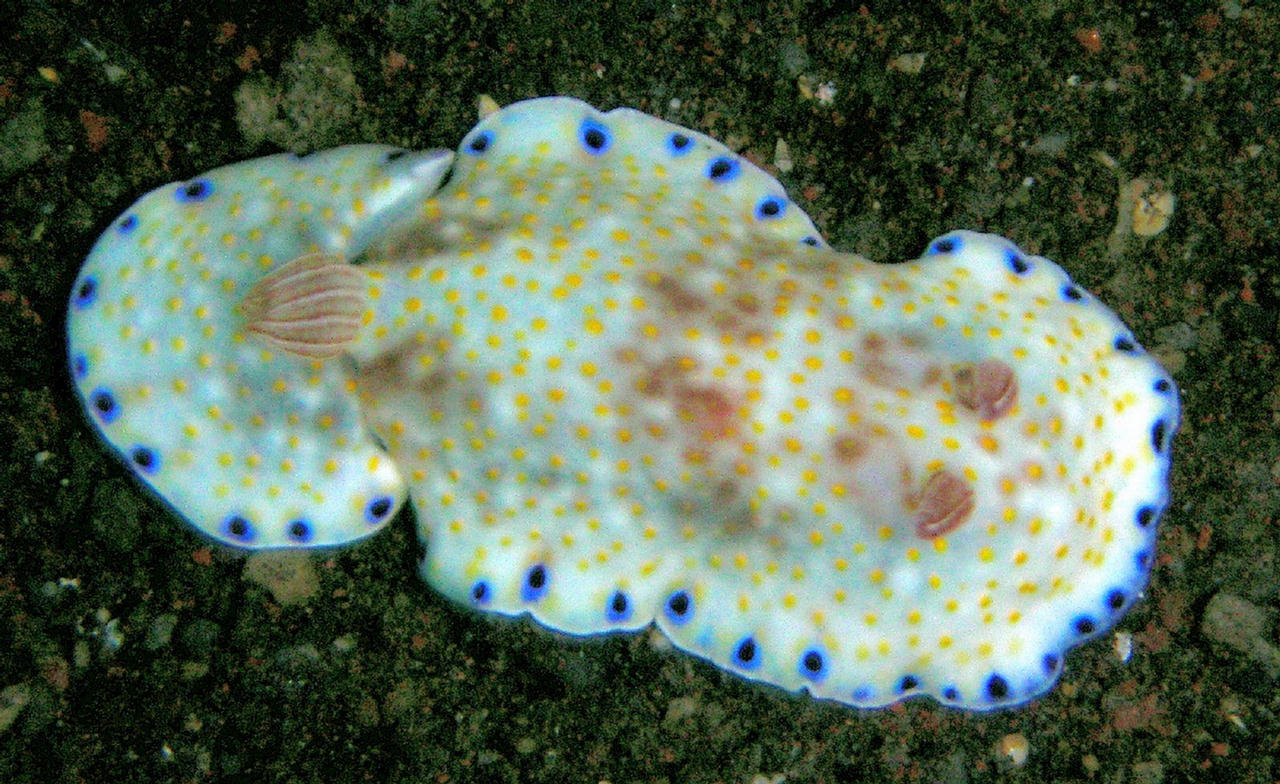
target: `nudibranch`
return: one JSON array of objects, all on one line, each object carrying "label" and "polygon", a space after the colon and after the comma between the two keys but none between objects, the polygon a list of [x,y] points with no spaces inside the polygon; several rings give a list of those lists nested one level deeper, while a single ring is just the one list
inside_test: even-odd
[{"label": "nudibranch", "polygon": [[[603,113],[573,98],[538,98],[493,112],[464,137],[444,183],[378,160],[369,165],[407,195],[353,243],[323,242],[291,216],[253,234],[242,215],[182,200],[187,183],[144,196],[96,245],[71,299],[70,355],[78,387],[101,432],[143,479],[198,528],[241,547],[294,546],[289,520],[339,511],[333,534],[366,534],[376,500],[393,510],[403,476],[425,548],[421,575],[455,602],[583,635],[656,626],[677,646],[745,678],[859,707],[880,707],[919,694],[971,711],[1020,704],[1048,690],[1062,672],[1066,650],[1111,628],[1139,595],[1150,571],[1180,408],[1174,383],[1119,319],[1052,262],[995,236],[957,230],[931,242],[919,260],[887,266],[831,249],[777,181],[709,137],[626,108]],[[305,390],[312,375],[335,373],[321,388],[345,429],[338,439],[316,409],[281,404],[280,364],[298,368],[282,385]],[[341,503],[330,502],[330,476],[317,467],[300,482],[288,443],[302,431],[310,466],[377,464],[382,473],[339,470]],[[262,178],[252,162],[215,171],[214,189],[277,205],[256,189]],[[197,303],[170,269],[233,281]],[[351,179],[318,167],[342,160],[336,150],[309,172],[333,181],[335,206]],[[268,264],[238,257],[242,244],[275,241]],[[204,460],[231,464],[212,481],[191,471]],[[168,237],[193,238],[201,259],[173,239],[161,255],[151,246]],[[228,517],[238,515],[257,538],[228,535]],[[277,167],[301,167],[313,159],[270,158]],[[224,389],[212,403],[198,386]],[[203,238],[232,235],[225,249]],[[150,244],[122,235],[146,230]]]},{"label": "nudibranch", "polygon": [[[413,213],[447,173],[453,156],[446,151],[411,152],[383,145],[353,145],[302,157],[282,154],[219,168],[187,181],[166,185],[143,196],[106,230],[91,251],[73,287],[67,322],[70,369],[90,419],[138,476],[190,523],[222,543],[253,548],[338,545],[369,535],[390,521],[405,498],[404,479],[366,426],[353,395],[354,371],[349,362],[323,360],[323,350],[306,357],[251,338],[241,310],[249,290],[286,263],[311,253],[355,257],[394,220]],[[358,325],[361,299],[347,297],[348,325]],[[332,290],[312,292],[312,301],[334,301]],[[306,319],[306,308],[294,311],[294,319]]]}]

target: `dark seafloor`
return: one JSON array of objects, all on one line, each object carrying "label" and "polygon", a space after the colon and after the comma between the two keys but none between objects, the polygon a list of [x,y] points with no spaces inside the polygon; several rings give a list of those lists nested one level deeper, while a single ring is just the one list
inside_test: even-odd
[{"label": "dark seafloor", "polygon": [[[726,782],[1267,782],[1280,780],[1277,544],[1280,540],[1280,380],[1276,349],[1280,308],[1280,6],[1273,2],[669,2],[567,3],[316,0],[303,4],[250,2],[166,3],[0,2],[0,445],[0,782]],[[358,548],[299,561],[257,562],[209,545],[131,480],[83,420],[64,367],[63,322],[70,283],[97,234],[134,199],[157,185],[252,156],[363,141],[452,148],[474,121],[481,92],[503,103],[540,95],[572,94],[605,109],[629,105],[708,133],[768,167],[782,138],[795,165],[780,178],[836,246],[885,261],[916,257],[928,239],[958,226],[998,232],[1056,261],[1119,313],[1182,385],[1185,410],[1150,589],[1117,628],[1131,636],[1132,659],[1121,662],[1110,634],[1069,654],[1061,685],[1032,705],[988,714],[959,713],[922,700],[866,713],[753,685],[637,635],[578,640],[465,612],[434,595],[414,575],[417,546],[407,512],[389,532]],[[1134,232],[1134,195],[1158,205],[1162,191],[1178,197],[1172,221],[1154,237]]]}]

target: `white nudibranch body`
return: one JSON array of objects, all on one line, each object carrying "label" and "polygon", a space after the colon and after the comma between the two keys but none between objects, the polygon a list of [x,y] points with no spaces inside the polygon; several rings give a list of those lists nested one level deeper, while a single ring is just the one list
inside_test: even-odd
[{"label": "white nudibranch body", "polygon": [[[332,496],[328,475],[308,475],[305,491],[261,455],[305,411],[283,407],[269,424],[223,428],[199,406],[120,431],[126,413],[192,394],[169,368],[184,352],[170,351],[151,368],[164,382],[142,382],[119,365],[146,360],[180,333],[195,352],[225,333],[226,356],[205,369],[224,410],[243,400],[272,400],[278,362],[301,362],[286,388],[332,371],[344,432],[339,450],[329,428],[308,427],[314,466],[357,445],[379,470],[343,472],[345,499],[335,507],[359,523],[361,505],[408,487],[426,552],[421,575],[445,596],[481,610],[519,615],[576,635],[635,629],[654,623],[678,646],[743,677],[866,708],[927,694],[948,706],[982,710],[1026,702],[1057,681],[1067,649],[1108,630],[1137,598],[1150,571],[1179,410],[1176,387],[1120,320],[1052,263],[998,237],[960,231],[941,236],[917,261],[885,266],[830,249],[777,181],[706,136],[625,108],[603,113],[575,99],[545,97],[490,113],[462,142],[447,184],[424,188],[354,247],[325,246],[284,220],[273,231],[277,272],[234,280],[245,305],[193,319],[187,299],[171,313],[164,293],[125,287],[156,254],[138,241],[113,252],[115,225],[94,250],[72,300],[71,361],[90,414],[140,475],[194,524],[216,535],[231,507],[278,525],[317,512],[306,493]],[[227,456],[235,469],[216,487],[161,473],[201,442],[183,433],[188,420],[213,436],[199,460]],[[213,247],[195,271],[239,264]],[[164,231],[199,239],[193,212]],[[359,258],[359,276],[317,253]],[[154,451],[140,462],[134,442]],[[98,389],[114,396],[104,411]]]},{"label": "white nudibranch body", "polygon": [[374,533],[393,517],[404,498],[404,479],[367,430],[352,392],[351,364],[297,357],[248,338],[239,304],[252,286],[273,270],[303,254],[322,252],[353,258],[391,221],[412,210],[438,185],[452,158],[447,151],[409,152],[384,145],[355,145],[304,156],[276,155],[219,168],[191,180],[162,186],[139,199],[101,235],[78,275],[68,313],[68,349],[73,378],[92,423],[145,483],[201,531],[224,543],[257,548],[338,545]]}]

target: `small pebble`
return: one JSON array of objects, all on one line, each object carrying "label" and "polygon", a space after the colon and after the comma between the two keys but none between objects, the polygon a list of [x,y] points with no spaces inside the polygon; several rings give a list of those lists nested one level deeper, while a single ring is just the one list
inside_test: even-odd
[{"label": "small pebble", "polygon": [[788,173],[792,171],[794,167],[794,163],[790,153],[789,147],[783,139],[779,138],[776,141],[774,153],[774,165],[777,170],[782,173]]},{"label": "small pebble", "polygon": [[1137,190],[1139,185],[1144,186],[1134,200],[1132,217],[1134,234],[1145,237],[1157,235],[1165,230],[1173,216],[1176,204],[1176,197],[1172,193],[1165,191],[1152,191],[1150,185],[1141,180],[1135,180],[1131,187]]},{"label": "small pebble", "polygon": [[997,753],[1013,767],[1020,767],[1025,764],[1028,758],[1030,749],[1028,739],[1021,733],[1013,733],[1003,736],[997,745]]},{"label": "small pebble", "polygon": [[15,684],[0,690],[0,733],[7,731],[16,720],[22,711],[30,701],[30,688],[25,684]]},{"label": "small pebble", "polygon": [[1130,660],[1132,653],[1132,634],[1125,632],[1116,632],[1113,641],[1113,649],[1120,662],[1126,663]]},{"label": "small pebble", "polygon": [[284,606],[302,604],[312,598],[319,590],[319,578],[310,554],[303,550],[264,550],[252,554],[246,559],[243,578],[268,590],[278,604]]},{"label": "small pebble", "polygon": [[927,53],[923,52],[915,52],[911,53],[906,53],[896,56],[889,60],[887,66],[889,70],[911,75],[919,74],[922,70],[926,61]]}]

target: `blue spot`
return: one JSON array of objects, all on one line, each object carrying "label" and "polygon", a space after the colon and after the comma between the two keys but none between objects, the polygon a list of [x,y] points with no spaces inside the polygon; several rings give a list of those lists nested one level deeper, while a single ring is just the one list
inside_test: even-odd
[{"label": "blue spot", "polygon": [[1096,622],[1091,618],[1087,616],[1079,616],[1073,623],[1073,628],[1078,635],[1083,636],[1088,636],[1094,633],[1097,629]]},{"label": "blue spot", "polygon": [[583,120],[579,132],[579,137],[587,152],[596,155],[605,153],[611,145],[611,135],[609,130],[605,125],[588,118]]},{"label": "blue spot", "polygon": [[950,702],[957,702],[960,698],[959,692],[957,688],[953,686],[947,686],[942,689],[941,695],[944,700]]},{"label": "blue spot", "polygon": [[798,671],[801,676],[816,683],[821,682],[828,675],[828,666],[826,658],[821,651],[815,648],[809,648],[801,656],[798,663]]},{"label": "blue spot", "polygon": [[1142,506],[1137,510],[1136,517],[1136,521],[1139,526],[1143,528],[1149,527],[1156,520],[1158,513],[1155,507],[1149,506]]},{"label": "blue spot", "polygon": [[294,520],[288,524],[287,531],[287,535],[294,543],[304,544],[310,541],[314,534],[311,524],[305,519],[300,518]]},{"label": "blue spot", "polygon": [[1151,561],[1151,555],[1149,551],[1141,550],[1135,556],[1135,562],[1139,570],[1144,573],[1149,569]]},{"label": "blue spot", "polygon": [[1152,428],[1152,443],[1154,450],[1157,454],[1163,454],[1167,445],[1166,442],[1166,436],[1168,432],[1168,426],[1164,420],[1157,420]]},{"label": "blue spot", "polygon": [[759,654],[758,646],[752,636],[747,636],[740,641],[735,648],[734,655],[735,664],[744,669],[751,670],[757,669],[760,665],[761,658]]},{"label": "blue spot", "polygon": [[1125,353],[1131,354],[1137,352],[1137,347],[1133,340],[1124,336],[1120,336],[1115,339],[1114,344],[1115,350]]},{"label": "blue spot", "polygon": [[852,700],[856,703],[864,703],[870,701],[873,695],[873,692],[871,688],[867,686],[862,686],[855,689],[852,694]]},{"label": "blue spot", "polygon": [[1023,275],[1030,271],[1031,266],[1023,256],[1015,249],[1006,249],[1005,254],[1007,264],[1014,273],[1019,275]]},{"label": "blue spot", "polygon": [[801,243],[814,247],[820,246],[820,240],[815,236],[811,235],[807,235],[801,239]]},{"label": "blue spot", "polygon": [[1123,608],[1127,602],[1127,596],[1125,592],[1119,589],[1114,589],[1108,593],[1107,600],[1107,606],[1113,613],[1117,612]]},{"label": "blue spot", "polygon": [[472,585],[470,594],[473,602],[480,607],[488,604],[491,598],[491,592],[488,582],[484,580],[478,580]]},{"label": "blue spot", "polygon": [[365,518],[368,523],[375,525],[381,523],[386,517],[394,505],[393,499],[389,496],[377,496],[367,504],[365,510]]},{"label": "blue spot", "polygon": [[384,155],[384,162],[388,163],[396,161],[405,156],[409,151],[405,149],[396,149],[391,151],[390,151]]},{"label": "blue spot", "polygon": [[221,526],[222,534],[228,538],[244,543],[252,541],[256,537],[252,524],[244,516],[233,514],[224,519]]},{"label": "blue spot", "polygon": [[521,599],[526,602],[535,602],[541,599],[548,592],[549,578],[546,567],[541,564],[536,564],[527,571],[521,590]]},{"label": "blue spot", "polygon": [[692,149],[690,137],[680,132],[675,132],[667,137],[666,143],[669,151],[676,156],[682,156]]},{"label": "blue spot", "polygon": [[1082,300],[1084,296],[1082,290],[1073,284],[1068,284],[1062,288],[1062,295],[1065,300],[1072,302],[1078,302]]},{"label": "blue spot", "polygon": [[113,396],[108,390],[101,388],[96,388],[90,395],[91,406],[94,412],[104,424],[109,424],[116,420],[120,413],[120,409]]},{"label": "blue spot", "polygon": [[1166,394],[1170,392],[1172,388],[1171,383],[1166,379],[1159,379],[1154,383],[1153,388],[1157,393]]},{"label": "blue spot", "polygon": [[117,232],[122,235],[130,234],[137,227],[139,222],[136,214],[129,214],[122,219],[117,225]]},{"label": "blue spot", "polygon": [[479,155],[485,152],[492,144],[494,137],[493,131],[489,130],[485,130],[476,135],[463,149],[471,155]]},{"label": "blue spot", "polygon": [[159,456],[151,449],[144,446],[134,446],[130,452],[130,458],[134,465],[145,474],[150,475],[154,474],[159,468],[160,462]]},{"label": "blue spot", "polygon": [[664,608],[667,618],[676,625],[681,625],[688,621],[694,612],[693,600],[688,591],[679,590],[669,596]]},{"label": "blue spot", "polygon": [[95,277],[89,276],[84,279],[76,288],[73,300],[73,306],[81,309],[86,308],[93,304],[96,299],[98,287]]},{"label": "blue spot", "polygon": [[721,183],[728,182],[736,178],[740,170],[739,162],[729,157],[722,156],[711,160],[707,168],[706,176],[714,182]]},{"label": "blue spot", "polygon": [[209,180],[201,178],[187,182],[178,188],[174,195],[177,201],[185,203],[194,203],[206,200],[214,192],[214,186]]},{"label": "blue spot", "polygon": [[786,202],[771,196],[766,196],[756,205],[755,215],[758,220],[762,220],[778,218],[785,212]]},{"label": "blue spot", "polygon": [[898,685],[898,693],[903,694],[916,689],[919,685],[918,679],[912,675],[905,675],[900,681]]},{"label": "blue spot", "polygon": [[1009,686],[1007,680],[998,674],[994,674],[986,681],[986,695],[991,702],[999,702],[1005,700],[1009,695]]},{"label": "blue spot", "polygon": [[628,620],[631,616],[632,612],[630,603],[625,593],[620,590],[613,593],[608,602],[606,608],[606,618],[612,622],[622,622]]},{"label": "blue spot", "polygon": [[88,367],[87,358],[82,354],[76,354],[72,359],[72,367],[73,373],[76,378],[81,379],[87,375]]},{"label": "blue spot", "polygon": [[947,254],[955,252],[961,248],[962,244],[958,239],[950,237],[945,237],[937,240],[931,245],[927,252],[929,254]]}]

